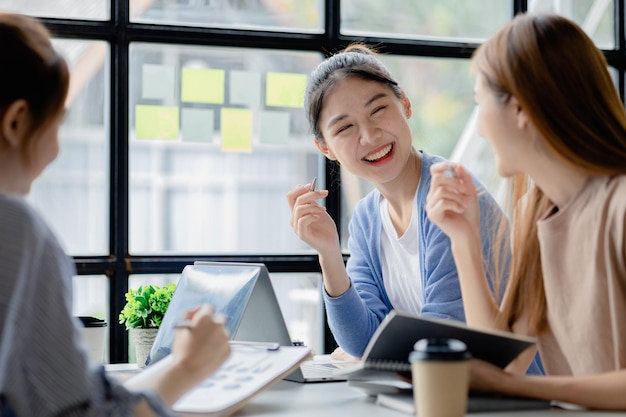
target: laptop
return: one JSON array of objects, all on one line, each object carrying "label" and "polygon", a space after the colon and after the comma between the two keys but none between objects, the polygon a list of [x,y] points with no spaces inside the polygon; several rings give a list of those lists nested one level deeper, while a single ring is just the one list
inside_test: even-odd
[{"label": "laptop", "polygon": [[[184,268],[165,316],[145,365],[156,362],[171,353],[174,336],[174,325],[189,309],[202,304],[211,304],[216,312],[225,316],[227,329],[233,341],[271,342],[290,347],[292,342],[265,265],[260,263],[214,262],[198,262]],[[347,377],[333,374],[338,364],[325,355],[320,359],[306,360],[300,367],[284,379],[297,382],[320,382],[345,381]]]}]

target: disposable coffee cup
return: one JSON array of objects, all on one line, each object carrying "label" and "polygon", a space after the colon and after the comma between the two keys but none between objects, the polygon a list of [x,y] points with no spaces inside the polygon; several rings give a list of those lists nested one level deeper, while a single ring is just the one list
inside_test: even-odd
[{"label": "disposable coffee cup", "polygon": [[416,415],[420,417],[462,417],[466,415],[469,384],[469,360],[471,356],[463,342],[456,339],[436,338],[420,339],[414,346],[414,351],[408,356],[412,371],[413,391]]},{"label": "disposable coffee cup", "polygon": [[78,316],[83,325],[82,332],[83,339],[87,347],[88,352],[91,362],[103,363],[104,359],[105,341],[106,337],[107,323],[103,320],[95,317],[83,316]]}]

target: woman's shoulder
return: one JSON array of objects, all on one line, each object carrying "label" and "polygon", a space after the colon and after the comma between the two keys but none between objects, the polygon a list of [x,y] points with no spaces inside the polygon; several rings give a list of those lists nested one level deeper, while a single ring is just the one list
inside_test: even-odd
[{"label": "woman's shoulder", "polygon": [[354,207],[354,213],[372,214],[371,210],[375,208],[377,209],[380,201],[381,195],[380,191],[378,189],[374,188],[359,200],[356,203]]},{"label": "woman's shoulder", "polygon": [[602,190],[599,196],[609,208],[616,210],[622,216],[626,207],[626,174],[622,175],[610,176],[609,177],[601,178],[595,181],[601,181],[604,185],[600,187],[594,186],[595,190]]},{"label": "woman's shoulder", "polygon": [[449,160],[439,155],[429,153],[425,151],[421,150],[419,152],[421,156],[422,160],[422,167],[423,167],[422,171],[426,170],[429,174],[430,170],[430,166],[436,163],[441,162],[445,162]]},{"label": "woman's shoulder", "polygon": [[2,237],[11,236],[12,240],[17,241],[17,239],[34,239],[38,240],[45,236],[50,234],[50,231],[41,215],[22,197],[3,194],[0,194],[0,229]]}]

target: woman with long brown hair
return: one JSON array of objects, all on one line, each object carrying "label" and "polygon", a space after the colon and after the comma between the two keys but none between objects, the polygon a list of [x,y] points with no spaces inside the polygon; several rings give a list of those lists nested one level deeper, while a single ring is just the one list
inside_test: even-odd
[{"label": "woman with long brown hair", "polygon": [[493,148],[499,175],[509,178],[512,214],[512,261],[507,287],[501,308],[493,301],[477,250],[480,240],[476,191],[462,166],[455,167],[457,177],[445,175],[446,163],[431,167],[433,178],[427,205],[428,217],[450,237],[461,284],[467,322],[472,326],[513,331],[537,337],[540,355],[548,377],[522,376],[519,371],[528,364],[534,352],[524,353],[505,373],[476,360],[472,375],[472,388],[574,403],[593,408],[626,410],[626,281],[626,112],[610,77],[605,58],[579,26],[568,19],[557,15],[520,15],[477,49],[472,60],[476,70],[475,99],[479,107],[478,130]]}]

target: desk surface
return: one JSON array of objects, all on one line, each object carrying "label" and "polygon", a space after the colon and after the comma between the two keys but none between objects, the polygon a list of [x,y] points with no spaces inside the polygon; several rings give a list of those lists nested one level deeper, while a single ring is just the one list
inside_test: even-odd
[{"label": "desk surface", "polygon": [[[280,381],[268,390],[258,395],[232,417],[253,416],[344,417],[349,416],[386,417],[396,417],[409,416],[407,414],[374,404],[376,398],[368,396],[344,382],[310,383],[306,384],[284,381]],[[604,417],[616,415],[624,416],[624,413],[617,413],[582,411],[572,411],[555,408],[548,410],[511,412],[511,411],[502,412],[472,413],[467,415],[471,417],[497,417],[515,415],[520,415],[538,417],[544,416],[553,417],[557,415],[564,417]]]},{"label": "desk surface", "polygon": [[[282,380],[250,400],[246,405],[235,413],[232,417],[257,416],[337,417],[356,416],[379,417],[396,417],[409,416],[408,414],[375,404],[375,398],[367,395],[358,389],[349,386],[347,382],[299,383]],[[503,412],[471,413],[468,417],[499,417],[515,415],[537,417],[554,417],[558,415],[562,417],[591,417],[624,416],[623,412],[612,413],[608,412],[563,410],[559,408],[544,410],[522,410],[518,412],[507,411]],[[139,371],[135,365],[125,365],[121,364],[105,366],[117,377],[123,379],[131,376]]]}]

